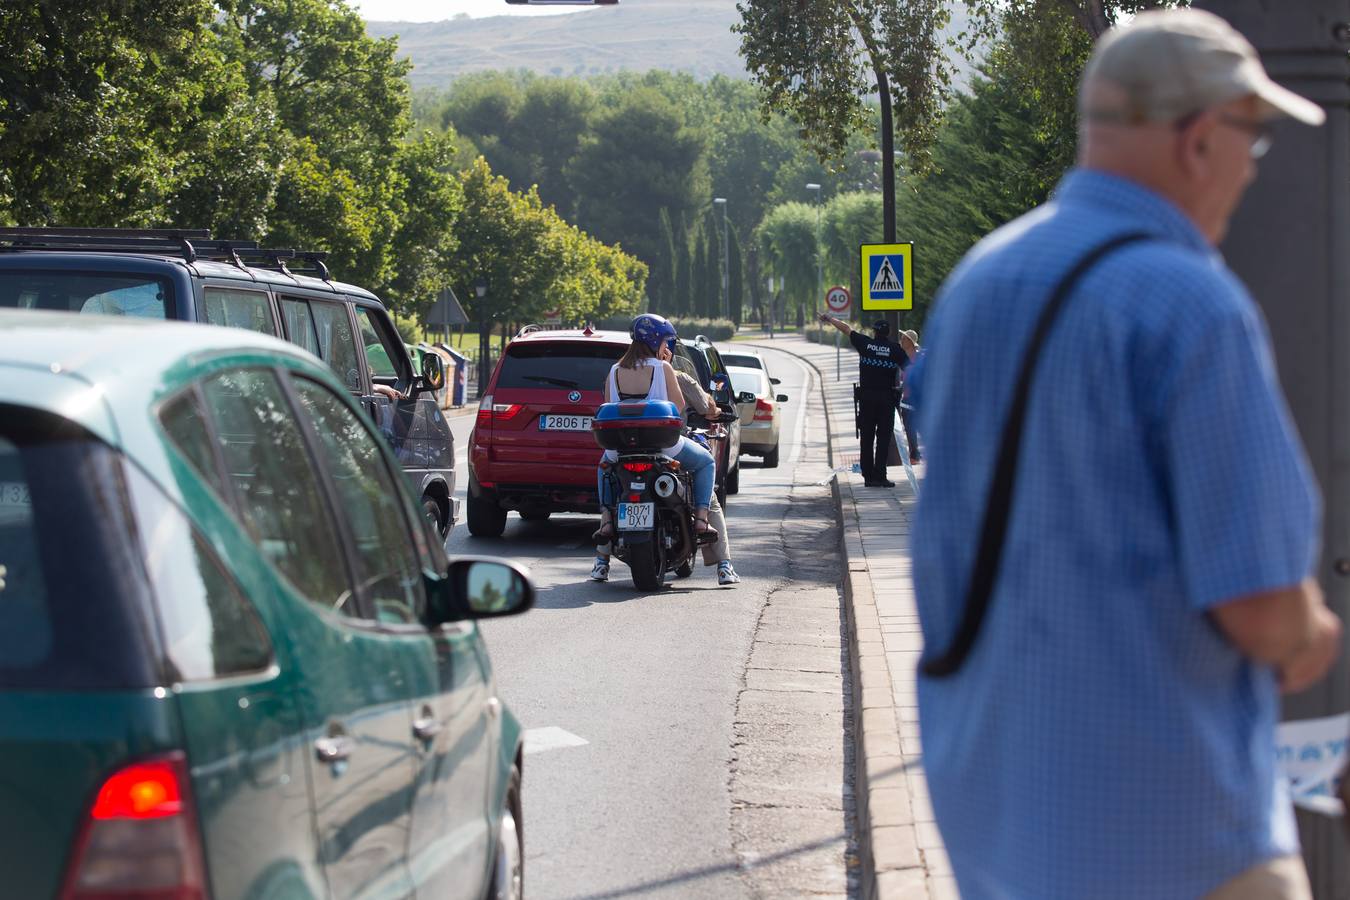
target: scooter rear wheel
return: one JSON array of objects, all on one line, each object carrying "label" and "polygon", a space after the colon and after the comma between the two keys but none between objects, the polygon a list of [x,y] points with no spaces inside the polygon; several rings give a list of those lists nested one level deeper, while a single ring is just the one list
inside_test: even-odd
[{"label": "scooter rear wheel", "polygon": [[627,552],[627,560],[634,586],[639,590],[646,592],[658,590],[663,586],[665,575],[665,564],[663,543],[658,529],[651,541],[629,545]]}]

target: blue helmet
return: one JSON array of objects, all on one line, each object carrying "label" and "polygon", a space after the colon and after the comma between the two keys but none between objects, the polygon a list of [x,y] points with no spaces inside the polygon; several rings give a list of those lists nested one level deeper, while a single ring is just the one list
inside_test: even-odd
[{"label": "blue helmet", "polygon": [[661,345],[673,343],[677,333],[674,325],[661,315],[647,313],[638,316],[633,322],[630,333],[633,340],[640,342],[648,347],[654,352],[658,351]]}]

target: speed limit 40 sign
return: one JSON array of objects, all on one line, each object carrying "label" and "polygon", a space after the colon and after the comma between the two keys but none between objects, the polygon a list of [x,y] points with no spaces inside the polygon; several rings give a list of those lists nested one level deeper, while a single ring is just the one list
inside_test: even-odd
[{"label": "speed limit 40 sign", "polygon": [[827,306],[831,313],[838,314],[845,314],[851,309],[851,295],[845,287],[839,286],[834,286],[827,292],[825,300]]}]

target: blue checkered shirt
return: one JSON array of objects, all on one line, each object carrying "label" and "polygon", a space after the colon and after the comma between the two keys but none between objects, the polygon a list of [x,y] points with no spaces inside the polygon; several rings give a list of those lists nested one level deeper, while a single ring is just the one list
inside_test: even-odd
[{"label": "blue checkered shirt", "polygon": [[927,352],[912,381],[928,465],[913,537],[914,578],[924,637],[929,648],[948,647],[961,612],[1003,420],[1032,327],[1057,281],[1075,262],[1112,236],[1141,230],[1157,237],[1106,256],[1078,285],[1044,348],[1032,392],[1003,559],[982,633],[963,670],[949,679],[918,678],[922,744],[934,811],[965,899],[1083,900],[1197,898],[1252,865],[1298,848],[1287,792],[1276,776],[1272,734],[1280,711],[1273,672],[1244,660],[1204,614],[1216,604],[1256,592],[1295,585],[1312,571],[1318,548],[1320,506],[1305,456],[1278,386],[1263,321],[1246,291],[1181,211],[1154,193],[1112,176],[1078,169],[1065,177],[1052,201],[982,240],[946,281],[927,329]]}]

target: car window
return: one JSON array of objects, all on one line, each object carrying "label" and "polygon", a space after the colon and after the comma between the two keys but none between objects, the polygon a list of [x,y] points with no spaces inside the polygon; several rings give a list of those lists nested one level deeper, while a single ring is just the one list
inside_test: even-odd
[{"label": "car window", "polygon": [[275,336],[276,330],[271,312],[269,295],[259,291],[207,286],[203,289],[205,318],[210,324],[247,329],[256,332]]},{"label": "car window", "polygon": [[356,310],[362,345],[372,378],[404,392],[409,386],[403,382],[406,376],[399,363],[406,352],[388,327],[377,321],[378,314],[366,307],[356,305]]},{"label": "car window", "polygon": [[305,301],[292,298],[282,298],[280,304],[287,339],[317,356],[319,355],[319,342],[310,308]]},{"label": "car window", "polygon": [[733,391],[738,394],[742,392],[749,392],[759,396],[767,392],[764,384],[762,372],[755,370],[750,370],[732,366],[728,371],[732,383]]},{"label": "car window", "polygon": [[418,622],[424,604],[421,569],[395,481],[383,461],[375,438],[366,427],[363,420],[327,388],[308,379],[294,379],[300,404],[309,415],[324,452],[337,490],[338,500],[351,529],[357,552],[358,581],[370,599],[378,621],[399,624]]},{"label": "car window", "polygon": [[144,617],[145,586],[132,544],[125,539],[131,527],[122,484],[122,459],[114,450],[66,420],[23,407],[0,404],[0,688],[63,689],[142,687],[161,683]]},{"label": "car window", "polygon": [[147,571],[149,575],[165,645],[165,656],[173,668],[169,674],[174,681],[196,681],[261,671],[270,666],[272,655],[270,642],[258,616],[218,557],[177,507],[160,489],[136,467],[127,467],[127,483]]},{"label": "car window", "polygon": [[738,367],[760,369],[764,368],[762,361],[759,357],[751,354],[723,353],[721,355],[722,362],[729,367]]},{"label": "car window", "polygon": [[165,280],[149,276],[133,275],[108,275],[72,272],[0,271],[0,307],[49,310],[158,319],[170,318],[172,313],[171,292]]},{"label": "car window", "polygon": [[348,389],[357,392],[361,391],[361,381],[355,340],[345,304],[325,301],[311,301],[310,304],[318,342],[320,358],[324,360]]},{"label": "car window", "polygon": [[189,460],[199,475],[204,477],[220,498],[228,498],[227,488],[217,465],[205,417],[200,408],[196,393],[189,391],[165,404],[160,413],[160,422],[173,446]]},{"label": "car window", "polygon": [[202,394],[210,412],[233,489],[235,510],[266,558],[312,602],[349,615],[358,614],[347,579],[343,555],[312,462],[300,431],[275,375],[269,370],[251,369],[221,373],[202,382]]},{"label": "car window", "polygon": [[688,375],[698,382],[702,380],[699,375],[697,367],[687,354],[677,351],[673,356],[671,363],[674,369],[678,372]]},{"label": "car window", "polygon": [[627,345],[611,343],[574,343],[550,340],[514,342],[508,345],[498,374],[497,389],[514,388],[531,389],[550,388],[592,390],[601,390],[611,368],[624,353]]},{"label": "car window", "polygon": [[686,345],[677,343],[672,361],[672,365],[679,371],[683,371],[695,378],[703,389],[707,389],[708,374],[706,370],[706,361],[700,360],[698,351],[691,351]]}]

